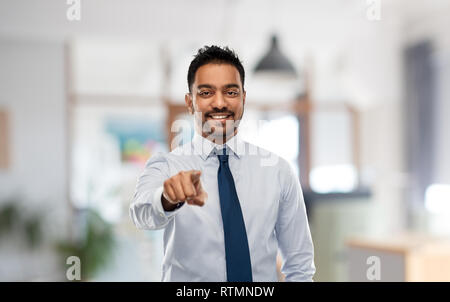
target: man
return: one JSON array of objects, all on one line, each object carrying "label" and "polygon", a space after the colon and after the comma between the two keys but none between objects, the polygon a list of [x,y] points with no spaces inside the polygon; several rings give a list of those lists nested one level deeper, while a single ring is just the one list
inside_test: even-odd
[{"label": "man", "polygon": [[[243,116],[246,93],[244,89],[245,71],[239,59],[234,52],[226,48],[207,46],[199,50],[189,67],[188,76],[188,92],[185,97],[186,108],[194,115],[195,133],[192,142],[179,147],[168,154],[157,154],[150,158],[138,183],[130,210],[131,219],[139,229],[164,229],[164,240],[163,281],[277,281],[276,257],[279,249],[283,262],[281,270],[287,281],[311,281],[315,271],[313,259],[313,247],[299,180],[286,160],[241,139],[238,134],[239,123]],[[265,161],[268,155],[275,160]]]}]

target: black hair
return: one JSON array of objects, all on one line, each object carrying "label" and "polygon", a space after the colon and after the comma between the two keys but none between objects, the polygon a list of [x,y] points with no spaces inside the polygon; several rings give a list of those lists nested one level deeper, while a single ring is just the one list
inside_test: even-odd
[{"label": "black hair", "polygon": [[242,87],[244,87],[245,75],[244,67],[235,52],[227,47],[221,47],[213,45],[211,46],[205,46],[199,49],[193,60],[191,62],[188,70],[187,79],[188,84],[189,92],[191,92],[191,88],[195,78],[195,74],[200,67],[207,64],[212,63],[225,64],[229,64],[235,67],[239,71]]}]

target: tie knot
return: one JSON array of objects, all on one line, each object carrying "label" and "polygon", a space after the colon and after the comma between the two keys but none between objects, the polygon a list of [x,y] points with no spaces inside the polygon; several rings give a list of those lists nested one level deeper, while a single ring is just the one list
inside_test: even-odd
[{"label": "tie knot", "polygon": [[228,163],[228,155],[226,154],[220,155],[222,154],[218,154],[219,161],[222,163]]},{"label": "tie knot", "polygon": [[219,158],[220,163],[228,163],[228,156],[226,148],[222,148],[224,149],[216,149],[216,153],[218,158]]}]

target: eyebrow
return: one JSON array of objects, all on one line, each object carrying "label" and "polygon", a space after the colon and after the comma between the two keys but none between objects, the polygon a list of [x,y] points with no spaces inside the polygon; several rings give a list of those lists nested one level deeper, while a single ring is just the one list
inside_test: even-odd
[{"label": "eyebrow", "polygon": [[240,88],[238,84],[236,84],[232,83],[234,84],[228,84],[223,87],[225,88]]},{"label": "eyebrow", "polygon": [[[216,89],[216,87],[212,85],[208,84],[202,84],[197,86],[197,89],[207,88],[212,89]],[[226,89],[231,88],[240,88],[238,84],[233,83],[224,85],[225,90]]]}]

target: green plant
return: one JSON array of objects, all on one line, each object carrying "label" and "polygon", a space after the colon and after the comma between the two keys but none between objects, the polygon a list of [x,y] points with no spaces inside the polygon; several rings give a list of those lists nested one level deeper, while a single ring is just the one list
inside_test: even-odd
[{"label": "green plant", "polygon": [[30,248],[36,248],[42,241],[43,234],[42,233],[42,213],[36,212],[33,214],[25,213],[19,208],[20,201],[17,199],[13,199],[3,203],[3,205],[0,209],[0,236],[16,231],[20,234],[21,237],[25,239]]},{"label": "green plant", "polygon": [[13,202],[7,202],[0,210],[0,235],[2,235],[9,232],[13,229],[15,221],[17,221],[19,217],[19,212],[17,208]]},{"label": "green plant", "polygon": [[93,277],[98,270],[107,264],[111,257],[114,244],[114,239],[112,226],[101,218],[101,216],[92,209],[88,209],[79,214],[83,216],[85,223],[85,228],[80,240],[57,242],[57,248],[65,263],[65,259],[70,256],[79,256],[81,263],[81,277],[83,281]]}]

